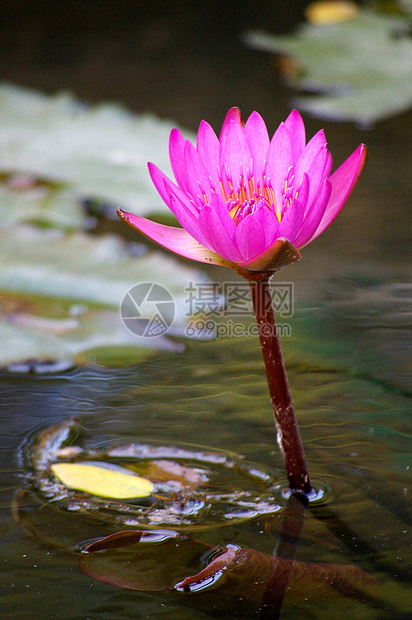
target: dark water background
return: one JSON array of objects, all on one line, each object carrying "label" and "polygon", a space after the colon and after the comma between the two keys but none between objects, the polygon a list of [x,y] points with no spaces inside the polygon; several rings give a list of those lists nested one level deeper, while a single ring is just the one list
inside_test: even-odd
[{"label": "dark water background", "polygon": [[[283,273],[280,279],[295,284],[295,314],[291,320],[292,336],[281,341],[312,477],[332,488],[330,521],[309,514],[297,556],[302,560],[356,565],[378,578],[380,605],[344,597],[328,600],[328,595],[297,604],[286,598],[283,618],[407,618],[412,605],[407,587],[411,562],[410,455],[411,288],[410,281],[412,112],[379,123],[372,131],[305,117],[308,136],[324,126],[337,165],[363,141],[369,148],[369,161],[348,204],[332,227],[304,251],[303,260]],[[15,525],[9,507],[22,470],[18,455],[21,444],[37,428],[77,415],[90,441],[103,442],[117,438],[153,437],[156,441],[195,442],[212,448],[233,450],[283,475],[258,344],[253,338],[193,344],[181,355],[162,354],[136,367],[124,369],[79,369],[54,377],[1,375],[0,406],[0,559],[1,617],[32,620],[40,618],[209,618],[208,611],[198,611],[153,596],[114,588],[82,575],[73,556],[40,545]],[[1,7],[0,58],[3,79],[51,93],[67,88],[86,101],[117,100],[138,111],[150,110],[194,130],[204,117],[218,130],[229,106],[238,105],[246,117],[254,108],[264,116],[271,133],[289,112],[291,93],[285,88],[270,57],[242,46],[240,34],[249,27],[287,33],[301,20],[306,2],[101,2],[41,3],[5,0]],[[203,534],[210,543],[237,543],[271,553],[279,525],[273,524],[272,536],[264,533],[265,523],[260,519]],[[214,269],[209,275],[220,280],[228,277],[224,270]]]}]

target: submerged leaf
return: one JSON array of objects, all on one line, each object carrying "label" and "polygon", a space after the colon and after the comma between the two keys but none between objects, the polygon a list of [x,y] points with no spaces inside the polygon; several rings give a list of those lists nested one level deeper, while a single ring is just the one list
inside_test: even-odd
[{"label": "submerged leaf", "polygon": [[151,460],[146,462],[144,468],[146,474],[153,480],[157,482],[172,482],[176,489],[180,491],[184,489],[190,489],[195,490],[198,486],[206,483],[208,479],[206,471],[198,468],[184,466],[174,461],[163,459]]},{"label": "submerged leaf", "polygon": [[[169,535],[162,536],[161,544],[156,540],[152,542],[145,532],[134,531],[128,535],[127,531],[118,533],[119,539],[113,539],[117,548],[113,548],[111,535],[88,546],[79,559],[79,566],[84,573],[100,581],[122,588],[140,591],[153,592],[172,592],[174,588],[174,582],[184,578],[189,566],[196,564],[199,556],[210,549],[209,545],[180,536],[171,530]],[[161,534],[166,531],[160,530]]]},{"label": "submerged leaf", "polygon": [[154,486],[150,480],[135,475],[129,470],[119,467],[113,468],[109,464],[71,463],[58,463],[51,466],[52,472],[68,487],[87,492],[93,495],[104,497],[120,499],[128,499],[148,496],[152,493]]},{"label": "submerged leaf", "polygon": [[[37,432],[22,452],[31,476],[28,483],[43,500],[71,513],[76,512],[91,516],[98,521],[122,526],[157,527],[161,524],[171,527],[198,530],[242,521],[277,512],[280,508],[272,494],[273,475],[256,464],[245,461],[242,456],[231,453],[203,451],[199,446],[134,443],[109,444],[106,450],[100,445],[97,451],[92,446],[81,448],[80,428],[74,419]],[[126,461],[129,474],[131,470],[154,483],[156,494],[147,500],[128,502],[102,500],[98,497],[87,497],[59,483],[51,472],[52,465],[64,459],[73,459],[84,464],[91,460],[94,466],[97,458],[103,462],[121,465]]]},{"label": "submerged leaf", "polygon": [[[149,537],[145,540],[135,533],[120,532],[112,545],[111,536],[90,545],[80,559],[80,567],[86,574],[99,580],[119,587],[141,591],[168,591],[172,594],[190,595],[187,601],[194,606],[202,606],[219,598],[219,609],[228,608],[234,610],[239,603],[243,609],[257,609],[262,604],[263,596],[267,597],[268,582],[276,595],[277,584],[281,588],[285,575],[291,575],[289,584],[290,596],[297,597],[319,596],[319,589],[328,586],[329,597],[332,591],[363,601],[376,586],[376,580],[356,566],[301,562],[274,556],[255,550],[231,545],[221,548],[214,548],[189,538],[164,536],[162,544],[152,545]],[[196,564],[200,569],[197,574],[190,574]]]}]

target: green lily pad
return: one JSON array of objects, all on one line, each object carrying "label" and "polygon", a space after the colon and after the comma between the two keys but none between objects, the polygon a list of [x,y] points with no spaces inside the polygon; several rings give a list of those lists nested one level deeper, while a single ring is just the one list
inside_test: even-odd
[{"label": "green lily pad", "polygon": [[66,234],[57,230],[43,230],[28,226],[22,226],[12,230],[0,230],[0,290],[37,294],[93,303],[118,308],[124,296],[131,287],[142,282],[154,282],[166,288],[171,294],[176,304],[177,323],[182,325],[186,310],[185,302],[187,295],[183,290],[193,281],[204,281],[205,277],[197,270],[187,267],[170,256],[159,252],[149,252],[137,257],[133,255],[128,244],[115,235],[92,236],[85,233]]},{"label": "green lily pad", "polygon": [[[170,340],[169,335],[184,336],[186,324],[189,320],[185,289],[193,282],[206,282],[205,276],[165,254],[148,252],[138,257],[131,255],[129,244],[114,235],[94,236],[84,233],[67,234],[53,229],[40,229],[30,226],[21,226],[14,229],[0,229],[0,335],[2,346],[0,353],[0,367],[26,360],[61,360],[83,363],[103,359],[105,364],[118,363],[124,358],[128,363],[139,360],[143,352],[159,349],[181,350],[182,346]],[[121,319],[119,309],[124,296],[133,286],[145,282],[154,283],[167,289],[174,301],[174,319],[166,334],[154,337],[138,336],[128,331]]]},{"label": "green lily pad", "polygon": [[[7,367],[11,370],[21,372],[34,371],[39,373],[54,372],[67,369],[75,365],[96,364],[107,366],[134,364],[159,350],[181,351],[183,347],[166,336],[160,336],[156,338],[147,338],[131,335],[122,324],[118,311],[86,306],[76,314],[77,307],[68,305],[64,311],[60,307],[59,318],[52,318],[47,307],[49,299],[40,300],[34,296],[28,296],[25,301],[29,305],[32,300],[40,313],[16,311],[12,313],[0,315],[0,338],[2,345],[0,352],[0,367]],[[0,305],[5,302],[0,293]]]},{"label": "green lily pad", "polygon": [[[142,213],[163,210],[169,213],[152,184],[146,162],[151,159],[164,168],[169,168],[167,143],[172,124],[149,115],[135,116],[116,105],[85,106],[67,94],[51,97],[8,85],[0,85],[0,334],[2,342],[0,365],[15,369],[57,369],[75,364],[99,362],[106,365],[134,363],[151,352],[161,349],[182,350],[182,345],[172,340],[168,336],[184,336],[188,320],[186,288],[193,282],[205,282],[205,276],[168,255],[159,252],[147,253],[143,244],[128,244],[116,235],[94,235],[84,232],[88,219],[81,203],[85,199],[129,207]],[[132,314],[127,328],[120,318],[120,305],[130,289],[144,283],[165,288],[169,294],[169,320],[155,314],[148,317],[148,332],[143,335],[133,328],[136,316]],[[135,312],[133,300],[128,297],[127,311]]]},{"label": "green lily pad", "polygon": [[321,118],[342,121],[353,121],[363,126],[370,126],[378,121],[409,109],[412,104],[412,43],[409,33],[408,20],[362,10],[350,20],[322,25],[304,23],[295,34],[278,36],[256,31],[247,33],[245,40],[251,47],[293,58],[299,67],[288,71],[286,76],[289,83],[295,89],[320,93],[314,96],[304,96],[295,100],[295,105],[301,110]]},{"label": "green lily pad", "polygon": [[169,134],[175,123],[157,118],[151,114],[133,115],[118,104],[102,104],[89,107],[75,99],[72,95],[65,93],[50,97],[37,92],[3,83],[0,87],[0,172],[24,174],[69,186],[84,196],[129,209],[142,215],[155,212],[170,213],[152,184],[147,168],[147,161],[153,161],[164,171],[171,174],[168,152]]},{"label": "green lily pad", "polygon": [[14,177],[0,184],[0,227],[10,227],[23,222],[31,222],[46,226],[51,226],[64,229],[81,229],[85,227],[87,220],[86,212],[82,206],[80,198],[66,188],[34,183],[32,179],[25,177]]}]

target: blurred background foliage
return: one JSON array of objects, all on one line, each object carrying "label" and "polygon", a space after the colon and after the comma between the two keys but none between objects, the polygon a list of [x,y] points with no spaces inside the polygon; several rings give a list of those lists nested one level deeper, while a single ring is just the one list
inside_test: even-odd
[{"label": "blurred background foliage", "polygon": [[[117,313],[122,296],[138,280],[169,282],[178,306],[174,335],[182,335],[185,326],[183,285],[200,277],[198,268],[151,249],[118,222],[115,213],[117,206],[169,222],[173,219],[152,185],[146,166],[149,159],[170,175],[167,144],[171,127],[179,125],[189,138],[203,117],[218,130],[228,108],[239,104],[245,117],[255,108],[265,117],[271,132],[295,104],[311,115],[332,120],[352,120],[361,130],[343,126],[332,134],[331,152],[342,160],[362,140],[375,150],[369,182],[376,190],[380,203],[357,187],[361,201],[354,203],[362,232],[357,241],[349,205],[339,220],[350,236],[343,250],[363,254],[397,237],[397,248],[406,249],[408,233],[403,223],[406,189],[397,183],[399,199],[393,200],[393,181],[387,166],[382,177],[382,164],[388,160],[388,151],[410,126],[410,115],[400,119],[386,134],[385,124],[373,136],[364,129],[409,108],[412,94],[412,45],[410,37],[411,2],[289,2],[262,0],[258,2],[139,2],[123,0],[116,2],[36,3],[30,0],[4,0],[0,9],[0,58],[5,82],[0,86],[0,325],[4,344],[0,365],[21,363],[24,359],[63,360],[68,364],[90,359],[85,352],[100,349],[106,362],[116,353],[117,360],[140,354],[149,341],[138,341],[125,332]],[[410,167],[401,151],[393,164],[401,175]],[[181,348],[165,339],[155,339],[150,347]],[[319,122],[306,118],[309,136],[319,128]],[[295,89],[316,91],[316,95],[296,98]],[[389,228],[383,208],[390,202],[391,221]],[[276,61],[256,49],[274,52]]]}]

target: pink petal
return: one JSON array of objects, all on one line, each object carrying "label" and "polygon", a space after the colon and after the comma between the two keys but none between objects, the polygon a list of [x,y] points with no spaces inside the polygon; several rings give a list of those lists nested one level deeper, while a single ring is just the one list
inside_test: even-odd
[{"label": "pink petal", "polygon": [[294,164],[296,163],[300,155],[305,147],[306,141],[305,132],[305,128],[303,120],[301,116],[297,110],[292,110],[285,122],[285,125],[289,133],[291,143],[292,151],[292,159]]},{"label": "pink petal", "polygon": [[295,242],[295,238],[301,227],[303,220],[303,209],[302,205],[299,200],[295,199],[290,206],[289,206],[280,223],[279,230],[279,234],[283,237],[287,239],[294,244]]},{"label": "pink petal", "polygon": [[253,164],[253,174],[256,183],[261,182],[264,168],[264,163],[266,159],[270,142],[266,126],[261,116],[257,112],[253,112],[248,119],[245,125],[244,132],[252,156]]},{"label": "pink petal", "polygon": [[296,184],[299,185],[301,181],[304,172],[308,172],[311,165],[316,156],[323,147],[327,144],[325,137],[324,130],[322,129],[312,137],[300,155],[294,167],[295,179]]},{"label": "pink petal", "polygon": [[[175,185],[172,181],[165,176],[164,179],[164,191],[169,193],[169,197],[172,195],[177,197],[182,203],[184,203],[189,212],[190,212],[197,217],[199,209],[195,202],[190,195],[179,187]],[[170,204],[170,198],[169,201],[169,208],[172,208]]]},{"label": "pink petal", "polygon": [[184,149],[186,140],[185,140],[178,129],[172,129],[169,140],[169,155],[172,168],[177,184],[184,190],[184,176],[185,168]]},{"label": "pink petal", "polygon": [[197,198],[197,204],[201,207],[212,199],[212,190],[209,175],[195,147],[188,141],[187,141],[184,148],[185,168],[184,182],[186,191],[192,196]]},{"label": "pink petal", "polygon": [[324,173],[325,177],[329,178],[331,172],[333,161],[333,159],[331,154],[328,150],[328,158],[325,167]]},{"label": "pink petal", "polygon": [[263,208],[245,217],[236,228],[236,244],[244,260],[247,260],[262,253],[267,246],[265,243],[265,236],[260,217],[259,216],[259,211],[268,210]]},{"label": "pink petal", "polygon": [[307,205],[309,210],[312,203],[316,200],[320,193],[323,186],[323,182],[326,177],[325,170],[328,170],[328,164],[330,159],[326,144],[319,149],[319,150],[306,172],[309,179],[309,193]]},{"label": "pink petal", "polygon": [[265,248],[271,245],[275,239],[279,237],[278,231],[279,229],[279,224],[278,220],[273,211],[266,208],[260,208],[258,214],[259,212],[259,218],[262,228],[264,232],[265,240]]},{"label": "pink petal", "polygon": [[219,176],[220,158],[220,143],[215,133],[210,125],[206,122],[202,121],[199,127],[197,138],[197,148],[199,155],[203,162],[211,179],[211,184],[216,191],[220,190],[220,180]]},{"label": "pink petal", "polygon": [[240,261],[243,257],[240,253],[234,240],[236,232],[236,227],[231,217],[223,200],[219,195],[216,194],[210,205],[203,207],[199,214],[199,222],[200,230],[205,240],[205,244],[226,260],[236,262]]},{"label": "pink petal", "polygon": [[343,164],[333,173],[329,179],[332,185],[332,192],[326,209],[323,217],[316,231],[310,240],[313,240],[323,232],[337,216],[351,193],[366,162],[367,156],[367,150],[365,145],[361,144]]},{"label": "pink petal", "polygon": [[285,180],[292,163],[292,150],[289,133],[284,123],[281,123],[274,135],[271,141],[268,151],[265,169],[265,174],[267,181],[274,190],[276,203],[278,211],[282,208],[283,199],[282,192]]},{"label": "pink petal", "polygon": [[202,195],[205,195],[208,202],[212,195],[209,175],[196,149],[190,142],[184,139],[178,130],[173,130],[171,133],[169,146],[171,163],[174,174],[180,188],[190,196],[199,208],[203,205],[205,201]]},{"label": "pink petal", "polygon": [[252,164],[252,156],[242,126],[233,120],[229,120],[223,128],[220,139],[221,149],[221,160],[220,164],[223,177],[227,171],[236,191],[238,189],[242,178],[247,180],[250,175]]},{"label": "pink petal", "polygon": [[242,126],[243,128],[244,124],[239,107],[232,107],[227,113],[223,123],[220,138],[221,140],[222,134],[222,133],[225,129],[226,125],[228,124],[232,121],[234,121]]},{"label": "pink petal", "polygon": [[332,190],[332,186],[329,180],[325,179],[323,183],[323,186],[317,201],[308,212],[305,217],[299,233],[295,239],[294,244],[300,249],[310,242],[322,219]]},{"label": "pink petal", "polygon": [[304,173],[301,184],[298,188],[298,192],[296,197],[302,205],[303,209],[305,214],[306,210],[307,212],[309,195],[310,185],[309,177],[307,173]]},{"label": "pink petal", "polygon": [[198,210],[190,201],[187,195],[153,164],[149,163],[148,166],[151,177],[160,195],[166,204],[178,218],[180,217],[176,214],[171,201],[171,197],[172,195],[179,199],[184,207],[184,211],[193,216],[197,219],[198,215]]},{"label": "pink petal", "polygon": [[199,243],[184,229],[167,226],[153,222],[140,216],[125,212],[119,209],[118,214],[121,219],[130,226],[161,246],[183,257],[201,262],[229,267],[235,267],[232,263],[224,260],[214,252]]},{"label": "pink petal", "polygon": [[[172,182],[166,176],[154,163],[149,162],[148,167],[151,178],[156,188],[164,202],[169,206],[170,204],[170,186],[177,188],[177,186]],[[166,180],[170,182],[165,187],[165,183]]]},{"label": "pink petal", "polygon": [[200,230],[199,221],[199,215],[197,211],[195,214],[187,204],[186,196],[183,201],[176,194],[171,194],[169,207],[172,212],[183,228],[200,243],[203,243],[203,236]]}]

